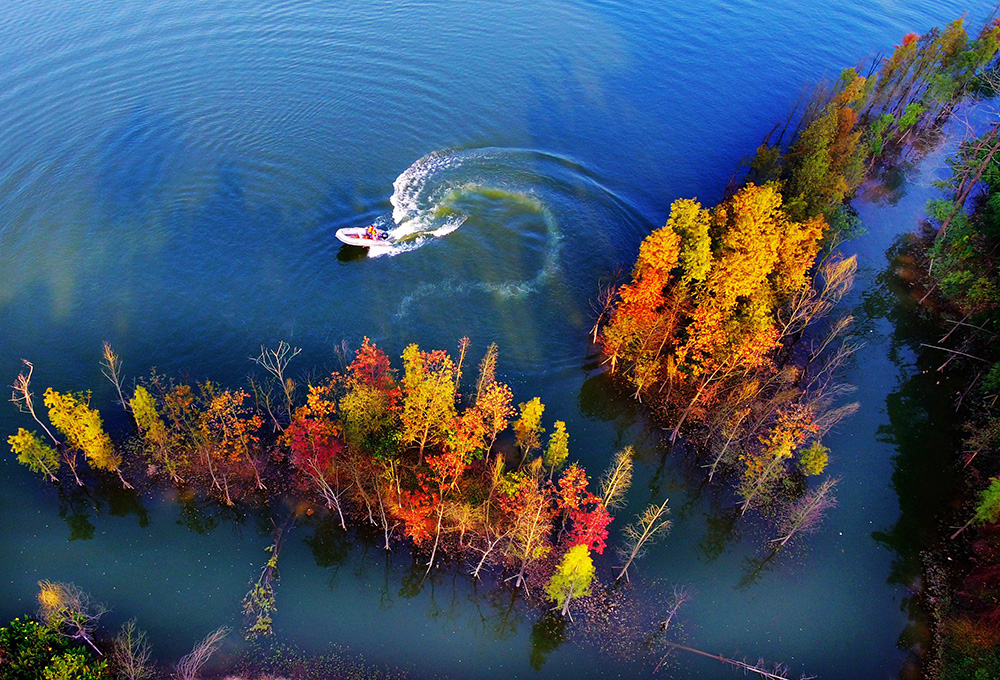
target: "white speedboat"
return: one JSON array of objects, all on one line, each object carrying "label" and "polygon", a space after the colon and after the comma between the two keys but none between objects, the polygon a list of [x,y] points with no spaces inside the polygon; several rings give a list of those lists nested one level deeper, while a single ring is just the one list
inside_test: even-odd
[{"label": "white speedboat", "polygon": [[348,227],[337,230],[336,235],[337,239],[346,244],[354,246],[370,248],[391,247],[394,243],[389,237],[388,231],[376,231],[373,238],[367,227]]}]

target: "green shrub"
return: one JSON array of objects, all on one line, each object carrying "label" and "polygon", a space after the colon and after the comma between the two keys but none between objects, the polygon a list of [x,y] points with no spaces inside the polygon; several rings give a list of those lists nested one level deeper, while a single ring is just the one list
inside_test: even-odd
[{"label": "green shrub", "polygon": [[87,650],[76,647],[51,628],[31,619],[16,618],[7,626],[0,629],[0,680],[100,680],[111,678],[105,661],[95,661]]}]

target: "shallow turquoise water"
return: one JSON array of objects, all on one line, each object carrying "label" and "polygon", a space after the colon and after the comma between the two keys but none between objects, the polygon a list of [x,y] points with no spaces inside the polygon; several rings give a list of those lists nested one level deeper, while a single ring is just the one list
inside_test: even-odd
[{"label": "shallow turquoise water", "polygon": [[[304,350],[294,365],[303,372],[333,367],[335,345],[369,336],[396,356],[408,342],[449,349],[467,334],[477,356],[493,340],[501,347],[501,371],[521,401],[537,394],[571,432],[571,453],[596,473],[615,449],[636,441],[644,459],[622,524],[649,500],[670,496],[676,523],[672,535],[638,567],[639,587],[652,598],[679,582],[697,593],[683,614],[693,646],[721,653],[772,658],[826,678],[893,677],[905,654],[896,641],[907,622],[905,587],[888,582],[895,555],[871,535],[892,527],[900,511],[892,484],[895,444],[877,431],[889,422],[884,405],[908,360],[890,355],[889,322],[875,320],[854,376],[863,410],[835,436],[833,472],[843,476],[839,505],[818,536],[754,574],[762,537],[755,525],[728,522],[729,498],[702,488],[596,374],[586,336],[598,278],[632,262],[642,237],[664,221],[671,200],[689,195],[714,203],[737,167],[812,82],[891,49],[907,31],[922,32],[968,11],[973,26],[992,8],[948,2],[464,2],[86,2],[8,2],[0,21],[0,370],[12,381],[23,357],[34,361],[38,388],[90,389],[112,427],[127,431],[97,366],[102,339],[111,341],[133,377],[156,371],[240,385],[260,344],[287,340]],[[7,457],[0,464],[0,619],[30,610],[37,579],[71,580],[113,606],[115,620],[137,616],[164,657],[179,656],[206,630],[238,619],[239,601],[263,557],[269,526],[259,517],[238,522],[164,499],[128,499],[109,481],[93,500],[62,497]],[[414,597],[401,596],[410,557],[356,544],[348,549],[322,525],[296,527],[283,556],[276,632],[313,650],[335,642],[375,662],[455,677],[530,677],[532,613],[503,618],[504,593],[478,597],[453,569]],[[885,266],[884,249],[919,218],[930,179],[944,163],[940,153],[915,170],[899,204],[861,207],[869,233],[858,245],[869,284]],[[428,235],[403,253],[360,259],[332,239],[336,228],[370,222]],[[550,677],[606,677],[647,671],[570,641],[550,653],[542,670]],[[730,677],[726,669],[683,658],[677,677]],[[11,432],[27,422],[11,407],[0,412],[0,431]]]}]

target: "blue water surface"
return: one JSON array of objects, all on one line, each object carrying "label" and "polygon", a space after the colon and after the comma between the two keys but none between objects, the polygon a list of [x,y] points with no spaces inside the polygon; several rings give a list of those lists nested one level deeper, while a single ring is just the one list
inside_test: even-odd
[{"label": "blue water surface", "polygon": [[[832,473],[842,476],[840,503],[818,535],[775,561],[757,565],[766,531],[750,522],[733,523],[726,493],[702,489],[625,400],[616,398],[599,376],[588,337],[599,281],[633,262],[642,237],[664,222],[672,201],[685,196],[714,204],[745,159],[815,83],[890,52],[908,31],[922,32],[966,14],[976,28],[993,8],[988,2],[595,0],[345,1],[7,0],[0,21],[0,375],[12,382],[25,358],[34,362],[36,389],[88,390],[117,436],[129,431],[97,362],[105,339],[124,357],[128,380],[150,372],[241,386],[261,345],[286,340],[304,350],[293,365],[302,375],[336,368],[335,347],[371,336],[395,358],[408,343],[451,350],[467,334],[476,360],[492,341],[500,345],[500,371],[521,402],[540,395],[548,418],[567,422],[573,456],[597,474],[616,449],[635,442],[641,453],[630,504],[613,525],[612,538],[649,501],[671,497],[674,531],[636,570],[636,599],[663,603],[676,583],[694,593],[683,613],[687,643],[715,653],[783,660],[793,669],[833,679],[894,678],[907,654],[908,589],[889,580],[894,555],[871,536],[894,523],[900,510],[892,486],[894,444],[877,434],[900,370],[889,354],[888,327],[876,325],[853,373],[863,410],[834,436]],[[86,501],[46,485],[8,456],[0,462],[0,621],[31,611],[38,579],[73,581],[113,607],[112,622],[136,616],[162,659],[176,659],[212,627],[239,622],[239,602],[265,558],[271,528],[264,517],[236,518],[184,499],[123,496],[110,479]],[[402,547],[389,556],[356,536],[352,545],[318,519],[293,530],[283,554],[275,627],[279,638],[318,652],[337,644],[369,660],[425,675],[492,678],[634,677],[650,673],[658,657],[623,659],[577,633],[539,662],[531,657],[533,623],[540,615],[506,590],[470,585],[465,565],[452,565],[416,594],[406,591],[413,560]],[[862,210],[870,234],[858,244],[864,286],[872,283],[896,234],[913,229],[945,157],[938,153],[912,172],[909,200]],[[372,222],[427,237],[382,257],[360,257],[334,240],[337,228]],[[676,677],[729,678],[731,669],[686,656],[668,668]],[[30,422],[12,406],[0,412],[0,431],[11,433]],[[613,556],[599,560],[599,577],[612,578]]]}]

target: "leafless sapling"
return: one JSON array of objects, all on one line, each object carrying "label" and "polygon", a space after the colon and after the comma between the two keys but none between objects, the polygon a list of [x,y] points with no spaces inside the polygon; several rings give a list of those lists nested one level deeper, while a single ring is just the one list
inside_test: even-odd
[{"label": "leafless sapling", "polygon": [[120,356],[115,353],[108,341],[103,341],[103,350],[101,363],[102,373],[115,387],[119,398],[119,402],[127,413],[130,410],[129,401],[124,398],[122,391],[122,383],[121,370],[122,364]]},{"label": "leafless sapling", "polygon": [[794,535],[813,532],[817,530],[827,510],[836,506],[836,500],[833,494],[833,490],[839,480],[835,479],[827,479],[815,490],[807,491],[804,495],[789,506],[779,523],[780,536],[770,541],[783,547]]},{"label": "leafless sapling", "polygon": [[32,417],[45,431],[56,446],[60,446],[60,442],[54,436],[47,426],[40,420],[35,412],[32,399],[33,395],[30,390],[30,383],[33,370],[33,364],[26,359],[22,359],[23,364],[28,367],[27,373],[19,373],[13,384],[11,401],[22,411],[27,411]]},{"label": "leafless sapling", "polygon": [[71,583],[52,582],[45,580],[38,582],[40,590],[38,596],[40,619],[63,636],[87,644],[100,656],[104,655],[94,643],[93,637],[99,620],[107,611],[103,604],[93,600],[90,595]]},{"label": "leafless sapling", "polygon": [[624,502],[624,498],[631,484],[633,465],[632,459],[634,451],[632,446],[627,446],[620,451],[616,453],[611,465],[603,474],[598,484],[599,496],[604,507],[609,509],[621,506]]},{"label": "leafless sapling", "polygon": [[[250,358],[270,373],[278,384],[285,397],[285,406],[289,420],[294,408],[293,401],[296,384],[294,380],[285,376],[285,372],[290,361],[301,352],[301,348],[294,348],[288,343],[282,340],[274,350],[261,345],[261,350],[258,356]],[[275,418],[275,426],[280,426]]]},{"label": "leafless sapling", "polygon": [[220,647],[224,639],[231,632],[229,627],[223,626],[210,633],[195,645],[192,651],[180,659],[175,668],[174,676],[176,680],[197,680],[201,669]]},{"label": "leafless sapling", "polygon": [[635,524],[628,525],[624,530],[626,544],[617,550],[624,561],[615,582],[624,577],[629,582],[628,569],[634,560],[644,555],[647,547],[657,538],[669,532],[672,522],[667,518],[669,511],[667,504],[669,499],[665,499],[659,506],[652,504],[648,506]]},{"label": "leafless sapling", "polygon": [[147,680],[153,677],[154,669],[151,663],[151,647],[146,633],[138,628],[135,619],[129,619],[122,627],[120,633],[114,638],[110,659],[116,676],[125,680]]}]

